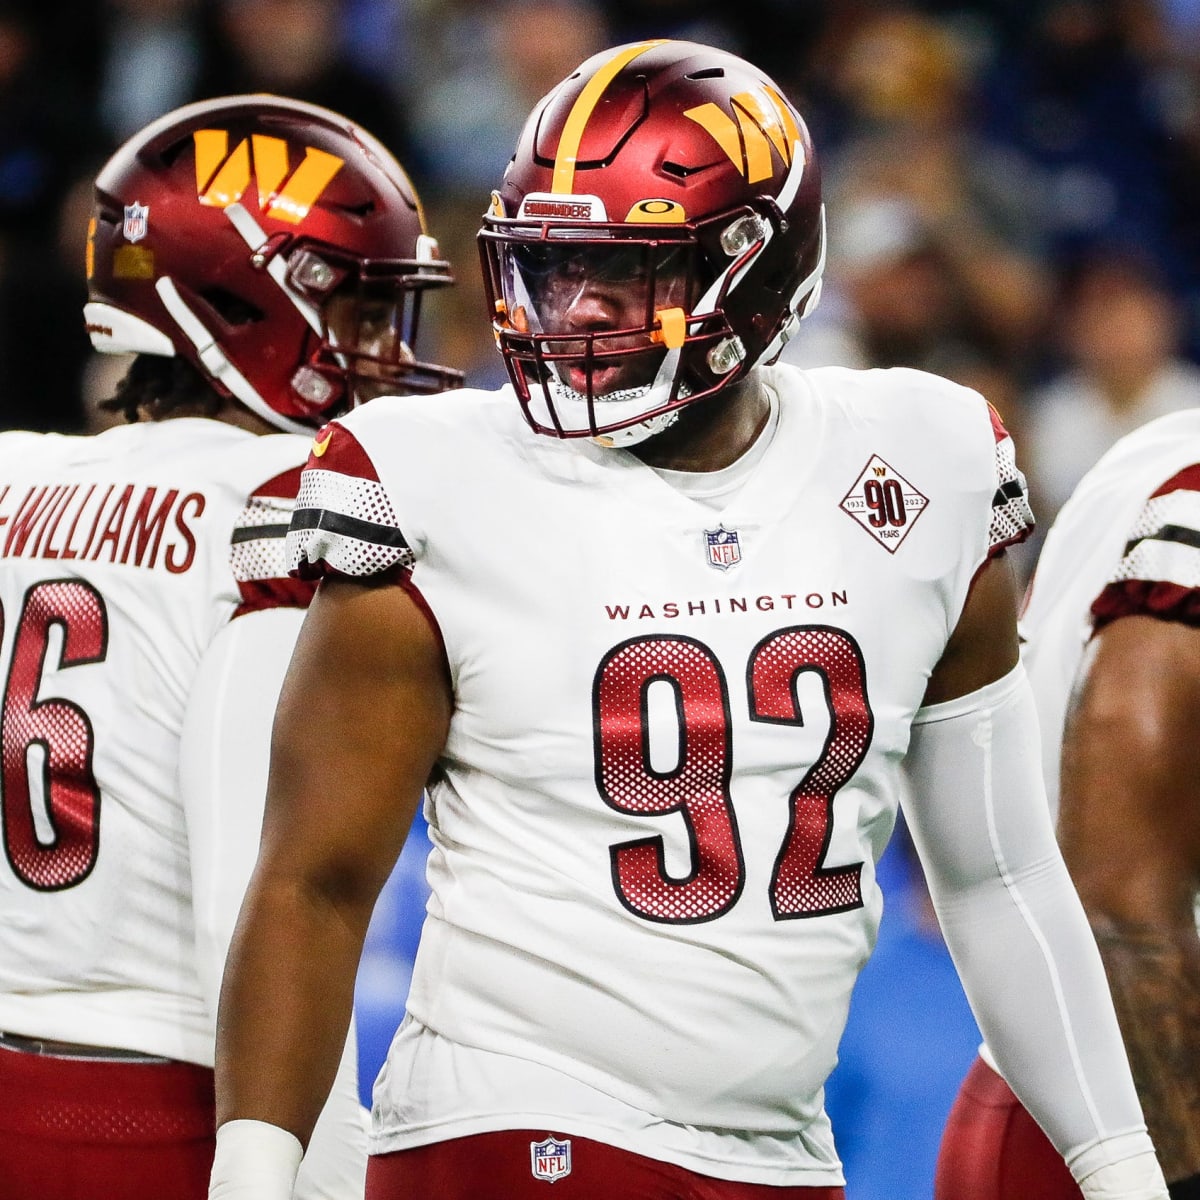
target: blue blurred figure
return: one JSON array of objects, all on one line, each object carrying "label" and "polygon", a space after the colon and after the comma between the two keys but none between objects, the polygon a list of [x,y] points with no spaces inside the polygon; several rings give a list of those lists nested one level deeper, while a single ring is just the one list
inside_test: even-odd
[{"label": "blue blurred figure", "polygon": [[355,1008],[358,1035],[359,1085],[362,1104],[370,1108],[372,1088],[394,1034],[403,1017],[416,950],[428,896],[424,865],[431,845],[423,816],[418,812],[401,855],[378,900],[367,935],[356,983]]},{"label": "blue blurred figure", "polygon": [[837,1147],[846,1172],[848,1200],[930,1200],[941,1133],[962,1076],[975,1057],[981,1038],[940,932],[907,831],[901,822],[878,867],[880,885],[888,899],[876,949],[857,982],[836,1068],[826,1086],[826,1107],[837,1134]]}]

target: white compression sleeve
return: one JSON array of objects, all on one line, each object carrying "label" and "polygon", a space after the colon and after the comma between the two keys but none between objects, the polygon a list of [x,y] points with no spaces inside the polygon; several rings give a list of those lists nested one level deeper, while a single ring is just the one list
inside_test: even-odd
[{"label": "white compression sleeve", "polygon": [[969,695],[917,712],[907,761],[912,795],[904,807],[942,929],[974,1014],[1005,1079],[1062,1154],[1076,1180],[1152,1149],[1134,1088],[1099,954],[1083,911],[1057,847],[1041,777],[1040,740],[1032,694],[1022,665],[1003,678]]},{"label": "white compression sleeve", "polygon": [[[192,877],[197,966],[205,1001],[215,1015],[225,958],[245,890],[257,858],[266,789],[271,729],[277,700],[303,616],[300,610],[279,608],[237,617],[217,635],[203,659],[189,700],[180,752],[180,786],[187,818]],[[312,1135],[295,1186],[296,1200],[348,1200],[362,1195],[365,1177],[367,1115],[358,1100],[356,1036],[352,1023],[332,1091]],[[225,1127],[262,1124],[258,1122],[231,1122]]]},{"label": "white compression sleeve", "polygon": [[267,783],[271,730],[278,696],[304,612],[280,607],[236,618],[220,631],[203,656],[188,702],[181,741],[179,775],[188,829],[198,967],[203,993],[211,1012],[215,1013],[225,958],[244,893],[257,859]]}]

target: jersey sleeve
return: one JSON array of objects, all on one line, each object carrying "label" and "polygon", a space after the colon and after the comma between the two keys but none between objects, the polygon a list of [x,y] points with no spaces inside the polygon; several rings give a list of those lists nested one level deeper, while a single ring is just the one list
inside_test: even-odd
[{"label": "jersey sleeve", "polygon": [[377,577],[412,567],[416,557],[399,525],[394,507],[372,461],[356,437],[340,423],[334,422],[319,431],[302,474],[296,508],[286,540],[289,569],[300,580],[317,580],[331,574],[354,578]]},{"label": "jersey sleeve", "polygon": [[1017,464],[1014,442],[995,409],[989,403],[988,407],[995,444],[996,489],[992,501],[988,540],[988,557],[993,557],[1007,547],[1026,540],[1035,529],[1034,517],[1029,501],[1027,480]]},{"label": "jersey sleeve", "polygon": [[233,617],[277,607],[306,608],[315,590],[314,584],[289,576],[287,553],[287,534],[295,506],[295,499],[300,483],[301,469],[297,466],[278,474],[253,491],[235,520],[231,538],[230,563],[241,600]]},{"label": "jersey sleeve", "polygon": [[1200,627],[1200,464],[1193,464],[1176,473],[1150,496],[1133,525],[1120,560],[1109,582],[1090,607],[1095,631],[1123,616],[1140,614]]}]

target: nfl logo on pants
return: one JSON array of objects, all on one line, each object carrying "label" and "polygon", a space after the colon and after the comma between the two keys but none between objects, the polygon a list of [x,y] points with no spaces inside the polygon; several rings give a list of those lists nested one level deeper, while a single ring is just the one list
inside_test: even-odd
[{"label": "nfl logo on pants", "polygon": [[534,1177],[553,1183],[569,1174],[572,1168],[571,1159],[571,1144],[569,1139],[561,1141],[549,1137],[542,1141],[530,1144],[531,1160],[531,1170]]}]

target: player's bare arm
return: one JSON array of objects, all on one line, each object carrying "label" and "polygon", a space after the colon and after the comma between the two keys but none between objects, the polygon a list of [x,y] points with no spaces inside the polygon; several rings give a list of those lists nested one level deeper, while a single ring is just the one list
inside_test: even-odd
[{"label": "player's bare arm", "polygon": [[1001,678],[1013,668],[1018,658],[1016,586],[1008,558],[1002,553],[988,561],[974,581],[961,616],[941,658],[930,677],[923,703],[929,705],[940,703],[965,695]]},{"label": "player's bare arm", "polygon": [[423,612],[400,586],[329,579],[322,584],[303,628],[281,698],[272,740],[272,768],[260,857],[237,925],[223,985],[217,1043],[218,1123],[240,1118],[269,1122],[307,1140],[333,1078],[351,1012],[356,967],[374,902],[403,844],[424,784],[446,738],[451,702],[440,643]]},{"label": "player's bare arm", "polygon": [[1063,851],[1096,934],[1147,1121],[1169,1182],[1200,1174],[1200,946],[1192,905],[1200,878],[1200,629],[1135,614],[1111,623],[1097,634],[1083,663],[1067,725],[1063,749],[1059,835]]}]

